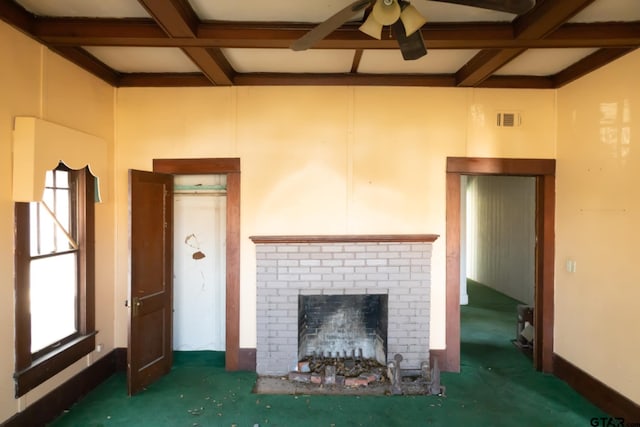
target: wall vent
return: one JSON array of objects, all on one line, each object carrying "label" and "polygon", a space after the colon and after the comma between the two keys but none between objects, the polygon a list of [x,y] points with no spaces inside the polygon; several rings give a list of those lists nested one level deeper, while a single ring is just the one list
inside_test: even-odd
[{"label": "wall vent", "polygon": [[521,126],[522,122],[522,115],[518,112],[508,112],[498,112],[496,117],[496,123],[498,127],[510,128],[517,127]]}]

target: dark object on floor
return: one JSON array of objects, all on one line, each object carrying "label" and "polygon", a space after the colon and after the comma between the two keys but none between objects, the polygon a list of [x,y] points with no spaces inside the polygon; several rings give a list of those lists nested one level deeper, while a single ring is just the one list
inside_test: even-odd
[{"label": "dark object on floor", "polygon": [[514,345],[526,354],[531,355],[533,351],[534,333],[534,308],[524,304],[518,304],[516,308],[517,310],[517,318],[516,337],[513,341]]}]

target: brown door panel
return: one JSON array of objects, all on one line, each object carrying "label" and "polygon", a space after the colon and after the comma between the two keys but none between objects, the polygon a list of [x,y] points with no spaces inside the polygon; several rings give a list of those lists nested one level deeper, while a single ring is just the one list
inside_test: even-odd
[{"label": "brown door panel", "polygon": [[129,298],[130,303],[128,361],[128,391],[131,396],[170,371],[172,363],[172,312],[173,208],[173,179],[172,175],[141,171],[129,170],[130,248],[130,287]]}]

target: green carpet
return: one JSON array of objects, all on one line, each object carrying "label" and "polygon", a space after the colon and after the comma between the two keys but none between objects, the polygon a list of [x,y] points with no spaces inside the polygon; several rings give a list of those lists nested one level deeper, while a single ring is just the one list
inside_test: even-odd
[{"label": "green carpet", "polygon": [[126,376],[122,373],[115,374],[54,422],[52,426],[151,426],[156,427],[171,426],[261,426],[324,426],[496,426],[569,426],[584,427],[590,425],[590,418],[607,416],[557,378],[534,371],[530,360],[515,348],[511,342],[515,335],[516,301],[471,281],[468,288],[470,305],[462,307],[461,354],[461,374],[442,373],[442,382],[446,387],[446,397],[429,396],[317,396],[256,395],[251,392],[257,375],[249,372],[226,373],[223,368],[224,354],[214,352],[176,352],[173,371],[140,394],[130,398],[126,394]]}]

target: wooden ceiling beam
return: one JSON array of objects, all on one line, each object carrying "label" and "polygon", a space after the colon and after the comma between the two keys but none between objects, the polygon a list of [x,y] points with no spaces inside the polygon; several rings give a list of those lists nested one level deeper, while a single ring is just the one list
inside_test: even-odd
[{"label": "wooden ceiling beam", "polygon": [[[561,26],[569,19],[595,0],[570,0],[556,1],[544,0],[536,3],[535,7],[527,13],[516,18],[513,23],[515,39],[520,40],[540,40]],[[507,48],[500,51],[490,49],[481,51],[470,61],[458,71],[457,76],[459,86],[477,86],[499,69],[522,53],[524,49]]]},{"label": "wooden ceiling beam", "polygon": [[[150,13],[159,26],[163,28],[167,35],[173,39],[196,39],[200,21],[196,14],[187,0],[138,0],[141,5]],[[219,48],[209,48],[197,46],[180,46],[183,51],[214,85],[231,85],[233,76],[235,72]]]},{"label": "wooden ceiling beam", "polygon": [[[34,35],[46,44],[81,46],[125,46],[263,48],[288,48],[291,42],[309,30],[312,26],[240,23],[201,23],[196,38],[170,38],[155,21],[147,19],[102,19],[86,18],[66,19],[38,18],[34,26]],[[426,24],[422,30],[423,37],[429,49],[531,48],[588,47],[616,47],[640,45],[640,22],[620,22],[603,24],[565,24],[544,39],[515,39],[510,24],[476,24],[472,23]],[[393,38],[373,39],[365,35],[356,28],[345,26],[317,44],[315,48],[336,49],[397,49],[397,41]]]},{"label": "wooden ceiling beam", "polygon": [[529,12],[516,18],[513,23],[515,36],[519,39],[535,39],[544,38],[567,22],[571,18],[593,2],[595,0],[565,0],[559,1],[549,0],[537,1],[536,6]]},{"label": "wooden ceiling beam", "polygon": [[363,54],[363,50],[359,49],[357,49],[354,54],[354,57],[352,62],[351,73],[357,73],[359,68],[360,64]]},{"label": "wooden ceiling beam", "polygon": [[310,74],[266,73],[248,73],[235,75],[234,85],[247,86],[261,85],[280,86],[312,85],[319,86],[345,85],[356,86],[366,86],[370,85],[385,86],[419,86],[442,87],[454,87],[456,78],[452,75],[390,75],[368,74],[355,74],[351,73],[339,74]]},{"label": "wooden ceiling beam", "polygon": [[186,47],[182,49],[189,58],[197,65],[213,84],[220,86],[227,86],[232,85],[233,79],[235,72],[225,57],[219,49],[215,48]]},{"label": "wooden ceiling beam", "polygon": [[[166,32],[153,19],[135,18],[120,19],[110,18],[50,18],[46,17],[36,19],[33,31],[33,35],[44,42],[59,45],[93,45],[134,46],[159,45],[159,40],[168,43],[172,40]],[[180,46],[180,39],[174,39],[169,45]]]},{"label": "wooden ceiling beam", "polygon": [[28,12],[23,8],[11,1],[0,1],[0,19],[28,34],[30,36],[33,31],[35,22],[35,16]]},{"label": "wooden ceiling beam", "polygon": [[127,73],[122,75],[119,81],[119,87],[202,87],[213,86],[212,82],[202,73]]},{"label": "wooden ceiling beam", "polygon": [[[302,86],[306,85],[323,86],[345,85],[358,86],[379,85],[401,87],[456,87],[455,75],[403,75],[339,74],[311,74],[261,73],[236,74],[233,84],[240,86],[254,86],[271,85]],[[203,87],[212,86],[211,82],[203,75],[199,73],[132,73],[120,75],[119,87]],[[549,77],[523,76],[493,76],[483,82],[480,87],[491,88],[547,89],[553,89],[553,82]]]},{"label": "wooden ceiling beam", "polygon": [[199,19],[188,2],[183,0],[138,0],[138,1],[164,30],[171,38],[196,38]]},{"label": "wooden ceiling beam", "polygon": [[[548,47],[631,47],[640,45],[640,22],[611,22],[607,23],[571,23],[563,25],[540,41],[544,43],[549,43]],[[552,46],[557,43],[558,46]]]},{"label": "wooden ceiling beam", "polygon": [[479,86],[482,82],[488,78],[497,70],[521,54],[527,49],[487,49],[483,50],[476,55],[456,73],[456,78],[457,86],[468,87]]},{"label": "wooden ceiling beam", "polygon": [[121,74],[115,71],[81,48],[77,47],[59,46],[61,47],[52,47],[51,49],[88,72],[98,77],[113,86],[118,86]]},{"label": "wooden ceiling beam", "polygon": [[[560,87],[620,57],[640,46],[640,22],[564,23],[594,0],[538,0],[536,7],[511,23],[428,23],[421,30],[428,49],[481,49],[480,53],[454,75],[370,75],[357,73],[364,49],[398,49],[395,38],[372,39],[359,31],[357,24],[349,23],[335,31],[314,47],[321,49],[355,49],[351,73],[337,74],[235,73],[220,48],[288,48],[291,42],[312,29],[314,24],[226,22],[201,22],[187,0],[138,0],[155,19],[133,18],[122,19],[106,18],[56,18],[35,16],[13,1],[0,1],[0,19],[46,45],[79,66],[114,86],[201,86],[224,85],[373,85],[402,86],[460,86],[526,88],[553,88]],[[204,73],[119,73],[86,52],[81,46],[132,46],[181,48]],[[529,48],[574,48],[578,47],[601,48],[596,52],[553,76],[494,76],[494,72]]]},{"label": "wooden ceiling beam", "polygon": [[525,89],[554,89],[554,84],[551,78],[543,76],[522,76],[494,75],[484,80],[478,87],[487,88],[502,88]]}]

